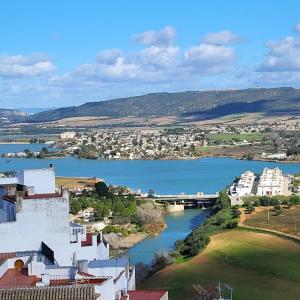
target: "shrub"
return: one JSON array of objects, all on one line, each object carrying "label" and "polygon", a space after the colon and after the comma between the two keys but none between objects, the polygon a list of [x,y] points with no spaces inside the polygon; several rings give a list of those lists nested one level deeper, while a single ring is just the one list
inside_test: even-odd
[{"label": "shrub", "polygon": [[236,220],[232,220],[227,223],[226,226],[228,229],[233,229],[237,227],[239,222],[238,219],[234,219]]}]

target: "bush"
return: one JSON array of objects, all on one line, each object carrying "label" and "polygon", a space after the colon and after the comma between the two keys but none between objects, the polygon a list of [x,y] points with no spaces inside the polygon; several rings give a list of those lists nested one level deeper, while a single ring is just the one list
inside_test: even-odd
[{"label": "bush", "polygon": [[293,205],[300,205],[300,197],[295,195],[292,195],[290,198],[290,203]]},{"label": "bush", "polygon": [[238,220],[231,220],[233,221],[229,221],[226,226],[227,226],[228,229],[233,229],[237,227],[239,222]]},{"label": "bush", "polygon": [[161,250],[157,252],[155,252],[153,261],[152,262],[152,267],[151,267],[154,272],[156,272],[175,262],[175,259],[171,256],[169,252],[165,250]]},{"label": "bush", "polygon": [[150,266],[147,265],[142,263],[137,263],[135,266],[135,270],[136,282],[139,283],[141,282],[149,276],[151,272]]}]

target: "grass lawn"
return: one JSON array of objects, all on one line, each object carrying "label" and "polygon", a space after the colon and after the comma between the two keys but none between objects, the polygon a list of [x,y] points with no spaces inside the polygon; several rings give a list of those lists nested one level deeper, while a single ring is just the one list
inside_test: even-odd
[{"label": "grass lawn", "polygon": [[144,289],[165,289],[169,290],[169,299],[173,300],[194,299],[195,294],[192,285],[199,284],[204,287],[217,285],[219,281],[222,283],[226,283],[233,287],[233,300],[276,300],[289,299],[293,300],[300,299],[300,245],[291,241],[274,236],[260,233],[243,231],[237,229],[220,233],[212,236],[210,244],[203,252],[187,262],[180,264],[173,265],[161,271],[145,281],[138,287]]},{"label": "grass lawn", "polygon": [[268,211],[267,207],[263,207],[256,208],[257,211],[249,215],[244,215],[245,217],[244,224],[248,226],[269,229],[278,231],[295,236],[300,237],[300,205],[296,205],[298,206],[293,206],[289,209],[284,209],[281,215],[276,216],[271,206],[270,209],[270,219],[268,223],[267,218]]}]

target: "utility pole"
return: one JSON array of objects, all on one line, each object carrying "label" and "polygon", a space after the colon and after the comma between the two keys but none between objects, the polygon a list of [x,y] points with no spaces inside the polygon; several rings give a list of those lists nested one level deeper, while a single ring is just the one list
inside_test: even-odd
[{"label": "utility pole", "polygon": [[219,300],[222,300],[221,287],[220,281],[218,287],[219,293]]}]

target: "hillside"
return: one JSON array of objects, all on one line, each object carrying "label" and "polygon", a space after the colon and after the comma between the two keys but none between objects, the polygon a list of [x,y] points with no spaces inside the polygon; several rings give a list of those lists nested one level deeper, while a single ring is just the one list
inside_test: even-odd
[{"label": "hillside", "polygon": [[8,124],[16,122],[20,122],[25,120],[28,118],[29,114],[25,112],[17,110],[11,109],[1,109],[0,107],[0,124]]},{"label": "hillside", "polygon": [[222,116],[230,114],[248,112],[261,112],[267,114],[284,114],[282,113],[296,114],[300,114],[300,90],[291,88],[273,88],[269,89],[261,88],[259,89],[229,90],[223,91],[192,91],[172,93],[156,93],[133,97],[123,98],[98,102],[91,102],[75,107],[76,106],[56,109],[39,113],[28,117],[28,122],[39,122],[52,121],[66,118],[84,116],[100,116],[114,118],[118,118],[131,116],[138,117],[163,116],[172,116],[176,115],[191,118],[206,118]]}]

